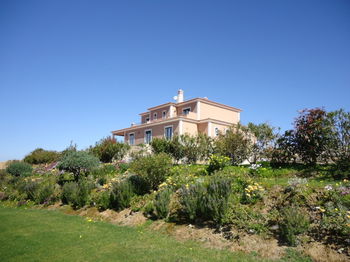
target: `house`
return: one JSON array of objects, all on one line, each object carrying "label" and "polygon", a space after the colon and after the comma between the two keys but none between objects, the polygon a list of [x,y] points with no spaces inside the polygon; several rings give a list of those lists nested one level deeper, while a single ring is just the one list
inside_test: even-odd
[{"label": "house", "polygon": [[112,131],[113,136],[123,136],[125,142],[131,145],[148,144],[154,137],[170,139],[175,135],[187,134],[191,135],[195,135],[199,133],[204,133],[211,137],[217,136],[220,132],[224,132],[231,126],[240,122],[240,114],[241,110],[233,107],[212,101],[207,98],[196,98],[184,101],[184,92],[180,89],[174,98],[177,102],[171,102],[149,108],[148,111],[140,114],[141,122],[138,124],[132,123],[130,127],[118,130]]}]

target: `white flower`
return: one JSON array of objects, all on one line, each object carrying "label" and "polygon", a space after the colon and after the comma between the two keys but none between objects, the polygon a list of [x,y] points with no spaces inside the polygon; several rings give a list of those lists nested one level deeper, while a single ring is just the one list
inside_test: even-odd
[{"label": "white flower", "polygon": [[334,188],[330,185],[326,185],[324,188],[328,191],[332,190]]}]

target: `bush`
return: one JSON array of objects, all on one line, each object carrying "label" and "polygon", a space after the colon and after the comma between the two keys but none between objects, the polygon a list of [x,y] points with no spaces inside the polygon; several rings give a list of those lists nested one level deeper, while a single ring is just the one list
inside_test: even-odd
[{"label": "bush", "polygon": [[152,155],[137,159],[133,162],[132,162],[130,167],[131,171],[141,176],[148,184],[150,189],[156,190],[161,183],[165,181],[166,177],[169,172],[172,165],[171,159],[166,153],[162,153],[157,155]]},{"label": "bush", "polygon": [[134,195],[135,195],[132,184],[128,181],[124,180],[125,181],[117,182],[112,184],[112,188],[110,196],[110,203],[112,208],[116,210],[122,210],[126,208],[130,207],[131,200]]},{"label": "bush", "polygon": [[26,156],[25,157],[23,161],[30,164],[42,164],[51,163],[59,160],[61,154],[55,151],[51,151],[45,150],[41,148],[37,148],[39,149],[36,149]]},{"label": "bush", "polygon": [[99,166],[99,160],[95,157],[83,151],[70,151],[62,157],[62,158],[58,165],[58,168],[67,172],[72,172],[74,175],[76,182],[79,178],[82,173],[87,173],[96,168]]},{"label": "bush", "polygon": [[109,164],[105,164],[97,168],[92,170],[90,173],[97,181],[98,184],[103,185],[107,183],[108,179],[115,176],[117,172],[116,167],[113,165]]},{"label": "bush", "polygon": [[147,181],[142,177],[138,175],[130,175],[127,179],[130,184],[132,185],[134,193],[138,195],[143,195],[149,192],[149,185]]},{"label": "bush", "polygon": [[80,183],[75,182],[71,182],[63,184],[61,196],[62,203],[71,205],[74,208],[79,208],[83,207],[88,203],[89,199],[90,192],[92,187],[87,181],[82,180],[78,182]]},{"label": "bush", "polygon": [[183,186],[180,191],[180,202],[182,206],[182,211],[187,219],[193,221],[196,219],[201,219],[213,221],[217,223],[221,224],[225,216],[228,209],[228,202],[231,191],[231,180],[226,178],[217,177],[213,176],[208,182],[199,182],[195,184],[188,186]]},{"label": "bush", "polygon": [[121,160],[126,154],[130,148],[131,147],[127,144],[117,142],[114,138],[110,137],[107,137],[98,142],[95,146],[90,148],[90,151],[97,157],[98,157],[101,162],[105,163],[109,163],[113,161],[114,160]]},{"label": "bush", "polygon": [[169,205],[172,193],[173,192],[169,189],[164,189],[157,193],[154,203],[154,205],[157,217],[160,218],[165,218],[168,216],[169,212]]},{"label": "bush", "polygon": [[104,191],[99,191],[95,192],[94,199],[93,198],[94,203],[99,210],[102,211],[106,210],[106,209],[110,208],[111,204],[110,196],[110,192],[107,190],[102,190]]},{"label": "bush", "polygon": [[38,204],[48,204],[54,201],[55,200],[54,195],[55,189],[55,185],[49,181],[47,181],[40,183],[40,184],[36,194],[35,201]]},{"label": "bush", "polygon": [[301,211],[300,208],[296,207],[297,206],[293,206],[291,207],[287,207],[282,209],[280,213],[282,218],[282,219],[279,224],[281,237],[288,244],[292,246],[296,246],[297,244],[297,235],[304,233],[308,230],[309,226],[309,220],[308,216]]},{"label": "bush", "polygon": [[6,169],[6,172],[14,176],[18,176],[16,177],[23,176],[30,176],[33,170],[31,165],[23,162],[17,161],[14,162],[10,163]]},{"label": "bush", "polygon": [[209,165],[207,169],[208,173],[210,174],[216,171],[221,170],[225,167],[229,165],[230,161],[230,158],[223,156],[214,154],[209,157]]}]

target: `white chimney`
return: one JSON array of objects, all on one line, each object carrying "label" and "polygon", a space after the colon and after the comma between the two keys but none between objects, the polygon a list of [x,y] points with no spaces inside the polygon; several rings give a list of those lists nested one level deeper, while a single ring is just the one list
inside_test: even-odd
[{"label": "white chimney", "polygon": [[180,90],[179,88],[177,98],[177,103],[180,103],[184,101],[184,92],[181,88]]}]

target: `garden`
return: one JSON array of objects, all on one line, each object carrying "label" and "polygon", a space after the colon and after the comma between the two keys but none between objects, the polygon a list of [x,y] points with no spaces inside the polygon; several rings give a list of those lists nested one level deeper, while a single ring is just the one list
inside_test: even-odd
[{"label": "garden", "polygon": [[[279,134],[277,129],[265,123],[257,125],[252,123],[245,126],[239,124],[214,138],[203,135],[193,136],[186,135],[176,136],[169,140],[156,138],[148,145],[140,146],[138,151],[131,151],[129,146],[107,137],[85,150],[79,151],[72,145],[62,152],[37,149],[30,153],[21,161],[11,161],[0,173],[0,213],[8,212],[16,206],[16,212],[40,212],[50,209],[67,213],[83,215],[87,220],[116,222],[134,226],[132,230],[140,228],[161,238],[170,235],[181,241],[200,241],[206,247],[218,248],[228,256],[233,252],[243,252],[247,254],[247,261],[270,259],[282,261],[350,261],[350,113],[343,110],[327,112],[323,109],[316,108],[301,111],[294,121],[294,128]],[[183,260],[170,261],[198,261],[188,257]],[[146,258],[134,261],[152,261]],[[126,156],[132,161],[124,162]],[[113,244],[104,241],[105,245]]]}]

